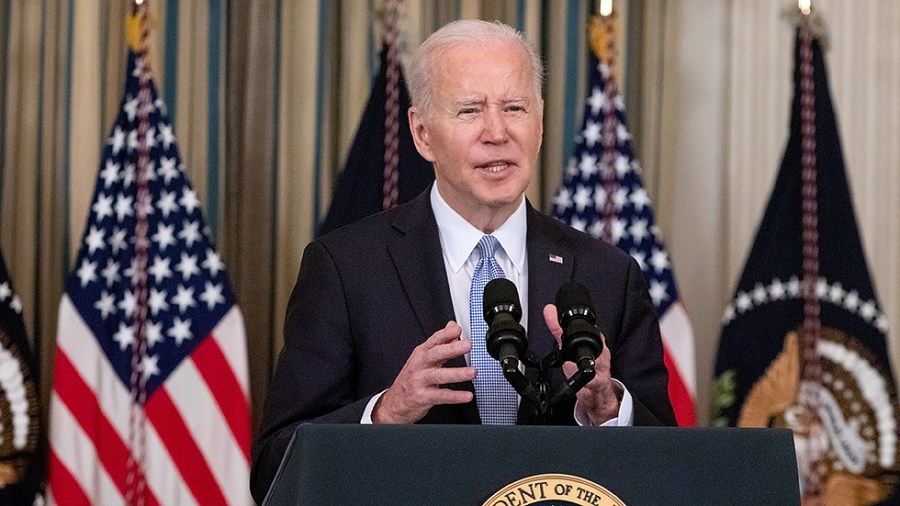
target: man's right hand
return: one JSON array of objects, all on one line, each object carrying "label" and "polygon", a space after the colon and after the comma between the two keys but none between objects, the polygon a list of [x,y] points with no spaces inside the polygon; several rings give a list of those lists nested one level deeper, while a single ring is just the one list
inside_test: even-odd
[{"label": "man's right hand", "polygon": [[421,419],[433,406],[441,404],[462,404],[470,402],[473,398],[473,392],[441,388],[441,385],[473,380],[476,373],[475,366],[443,368],[446,361],[463,355],[471,350],[471,342],[467,340],[460,340],[461,328],[456,322],[450,321],[444,328],[436,332],[423,343],[415,348],[392,385],[382,395],[375,405],[372,412],[372,421],[377,424],[386,423],[400,424],[413,423]]}]

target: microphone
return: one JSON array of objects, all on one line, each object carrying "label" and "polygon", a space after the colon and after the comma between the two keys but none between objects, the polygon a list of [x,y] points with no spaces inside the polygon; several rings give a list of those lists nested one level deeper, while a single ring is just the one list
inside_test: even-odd
[{"label": "microphone", "polygon": [[509,366],[517,370],[519,356],[524,356],[527,350],[527,340],[524,329],[519,322],[522,312],[516,287],[512,282],[504,278],[497,278],[490,281],[485,287],[483,297],[483,315],[489,327],[485,337],[487,352],[503,365],[504,370]]},{"label": "microphone", "polygon": [[555,302],[561,327],[563,328],[562,349],[563,358],[576,363],[580,370],[590,369],[593,373],[595,359],[602,350],[602,343],[599,330],[596,325],[596,319],[590,295],[585,286],[577,282],[568,282],[560,287],[557,293]]}]

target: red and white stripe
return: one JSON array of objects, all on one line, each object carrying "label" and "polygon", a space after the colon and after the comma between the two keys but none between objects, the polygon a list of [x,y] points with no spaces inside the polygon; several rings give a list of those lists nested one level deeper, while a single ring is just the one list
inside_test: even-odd
[{"label": "red and white stripe", "polygon": [[669,375],[668,393],[679,426],[696,426],[696,372],[693,331],[687,314],[680,301],[675,301],[661,317],[659,322],[664,348],[664,359]]},{"label": "red and white stripe", "polygon": [[[184,360],[168,379],[147,401],[145,408],[148,422],[145,445],[144,478],[147,484],[146,494],[136,500],[145,504],[253,504],[248,491],[250,434],[246,348],[242,318],[237,307],[233,307],[188,359]],[[125,504],[127,463],[130,452],[128,442],[131,395],[111,366],[93,335],[66,294],[61,301],[56,366],[50,413],[50,441],[51,449],[49,488],[52,504]]]}]

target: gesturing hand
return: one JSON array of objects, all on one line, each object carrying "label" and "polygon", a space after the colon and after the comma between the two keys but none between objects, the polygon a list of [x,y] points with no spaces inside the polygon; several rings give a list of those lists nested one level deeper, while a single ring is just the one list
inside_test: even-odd
[{"label": "gesturing hand", "polygon": [[[584,409],[593,425],[597,426],[617,416],[620,405],[620,397],[621,393],[617,392],[616,387],[611,378],[610,369],[611,356],[604,337],[600,335],[603,342],[602,352],[595,362],[595,375],[593,379],[577,392],[576,396],[578,401]],[[557,319],[557,307],[553,304],[549,304],[544,307],[543,313],[546,322],[559,347],[562,348],[562,337],[563,331]],[[563,363],[563,370],[566,377],[571,377],[577,370],[576,365],[570,361]]]},{"label": "gesturing hand", "polygon": [[471,349],[471,341],[460,341],[461,327],[455,322],[451,321],[442,329],[437,331],[424,342],[415,348],[391,386],[382,395],[373,408],[372,417],[373,423],[413,423],[423,418],[430,408],[439,404],[463,404],[471,401],[473,397],[472,392],[441,388],[441,385],[473,380],[475,376],[475,368],[470,366],[444,368],[444,364],[447,360],[464,355]]}]

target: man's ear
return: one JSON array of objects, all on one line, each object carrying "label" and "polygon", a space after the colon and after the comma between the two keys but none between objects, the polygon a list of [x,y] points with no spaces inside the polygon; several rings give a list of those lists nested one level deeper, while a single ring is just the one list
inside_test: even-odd
[{"label": "man's ear", "polygon": [[540,114],[538,142],[539,142],[538,146],[539,150],[542,145],[543,139],[543,128],[544,124],[543,123],[544,101],[540,99],[540,103],[539,114]]},{"label": "man's ear", "polygon": [[417,150],[424,159],[430,162],[436,161],[430,145],[430,140],[427,126],[415,107],[408,108],[408,119],[413,140]]}]

